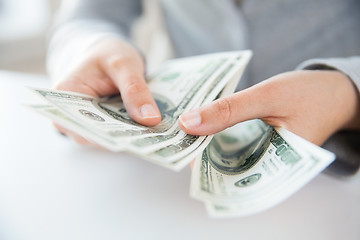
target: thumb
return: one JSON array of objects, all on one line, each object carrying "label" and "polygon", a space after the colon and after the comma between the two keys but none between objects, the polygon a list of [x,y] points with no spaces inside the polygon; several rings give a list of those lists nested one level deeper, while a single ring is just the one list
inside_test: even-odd
[{"label": "thumb", "polygon": [[140,123],[147,126],[153,126],[157,124],[161,121],[161,115],[157,105],[146,83],[143,71],[142,60],[136,61],[136,58],[124,58],[115,55],[108,60],[107,72],[118,88],[120,92],[126,109],[131,118]]},{"label": "thumb", "polygon": [[187,133],[193,135],[210,135],[219,132],[240,122],[246,121],[248,120],[266,117],[276,107],[269,99],[271,98],[265,94],[265,89],[255,87],[257,88],[250,88],[236,93],[230,96],[219,99],[209,104],[181,115],[178,122],[181,129]]}]

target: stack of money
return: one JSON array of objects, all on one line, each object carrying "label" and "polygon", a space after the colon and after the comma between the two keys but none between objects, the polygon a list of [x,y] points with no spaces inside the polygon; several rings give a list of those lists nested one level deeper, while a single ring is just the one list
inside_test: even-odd
[{"label": "stack of money", "polygon": [[332,162],[335,158],[334,154],[311,143],[282,128],[274,128],[265,124],[260,120],[253,120],[241,123],[215,135],[202,154],[197,157],[192,174],[191,185],[191,196],[204,202],[210,217],[236,217],[250,215],[267,209],[283,201],[311,180]]},{"label": "stack of money", "polygon": [[145,127],[133,121],[128,115],[119,95],[97,99],[89,96],[72,92],[58,91],[47,89],[32,89],[46,100],[47,104],[29,106],[34,110],[48,117],[58,124],[112,151],[126,151],[157,164],[175,170],[180,170],[196,157],[192,175],[190,191],[192,197],[204,202],[209,214],[214,217],[227,217],[244,216],[268,209],[286,199],[318,174],[336,158],[332,153],[312,144],[284,129],[270,127],[258,119],[240,123],[213,136],[194,136],[186,134],[178,127],[177,120],[181,114],[209,103],[215,99],[233,93],[252,54],[250,50],[245,51],[218,53],[168,61],[147,78],[149,88],[155,99],[162,115],[162,122],[154,127]]},{"label": "stack of money", "polygon": [[201,153],[213,136],[194,136],[186,134],[178,127],[177,120],[181,114],[211,102],[215,99],[233,93],[239,81],[252,54],[250,50],[242,51],[211,54],[186,58],[171,60],[165,63],[147,77],[148,85],[162,115],[162,122],[154,127],[145,127],[133,121],[128,115],[119,95],[97,99],[90,96],[72,92],[58,91],[47,89],[32,89],[48,101],[47,105],[34,105],[29,107],[50,118],[58,124],[84,137],[90,141],[102,146],[112,151],[127,151],[152,162],[178,171]]}]

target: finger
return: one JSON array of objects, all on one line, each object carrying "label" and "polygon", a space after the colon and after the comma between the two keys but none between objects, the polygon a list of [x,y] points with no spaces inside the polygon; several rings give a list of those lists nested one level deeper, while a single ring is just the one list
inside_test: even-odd
[{"label": "finger", "polygon": [[194,158],[190,163],[190,168],[192,172],[193,170],[196,158]]},{"label": "finger", "polygon": [[230,96],[219,99],[210,104],[204,106],[198,109],[193,110],[180,116],[178,123],[182,130],[189,134],[196,135],[210,135],[219,132],[240,122],[253,119],[266,117],[272,112],[276,106],[272,100],[272,93],[266,93],[266,87],[261,86],[248,89],[234,94]]},{"label": "finger", "polygon": [[133,60],[126,59],[120,56],[111,58],[108,62],[108,72],[110,76],[118,87],[120,91],[126,109],[131,118],[140,123],[147,126],[153,126],[157,124],[161,121],[161,115],[159,110],[151,94],[145,81],[143,71],[141,65],[137,64],[134,64]]},{"label": "finger", "polygon": [[71,140],[80,145],[87,146],[92,146],[98,148],[96,149],[104,150],[108,150],[102,146],[87,139],[70,131],[67,135],[71,138]]},{"label": "finger", "polygon": [[58,130],[60,134],[70,137],[73,141],[81,145],[86,145],[93,146],[99,149],[104,150],[108,150],[102,146],[89,140],[65,128],[55,123],[53,123],[54,127]]},{"label": "finger", "polygon": [[75,142],[81,145],[94,145],[91,143],[86,139],[63,127],[55,123],[53,123],[53,124],[58,131],[62,134],[69,137]]},{"label": "finger", "polygon": [[86,94],[94,97],[98,97],[111,95],[119,92],[116,86],[108,76],[101,71],[99,69],[96,64],[91,63],[80,66],[69,74],[60,82],[55,86],[55,89],[76,92]]},{"label": "finger", "polygon": [[80,145],[94,145],[91,143],[86,139],[76,134],[70,133],[66,134],[76,143]]}]

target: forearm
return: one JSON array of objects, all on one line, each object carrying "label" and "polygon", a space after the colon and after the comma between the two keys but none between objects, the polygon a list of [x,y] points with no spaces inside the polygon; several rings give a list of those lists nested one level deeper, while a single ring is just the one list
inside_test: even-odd
[{"label": "forearm", "polygon": [[343,108],[347,109],[346,113],[348,118],[340,130],[360,130],[360,99],[359,95],[360,89],[360,56],[353,56],[355,57],[343,58],[314,59],[306,61],[299,65],[298,69],[319,70],[335,70],[341,72],[348,81],[343,81],[343,86],[347,93],[343,100]]},{"label": "forearm", "polygon": [[48,51],[47,62],[47,68],[51,79],[55,81],[60,78],[69,71],[74,64],[86,51],[92,45],[103,38],[112,37],[122,38],[126,41],[130,41],[130,27],[141,12],[141,2],[136,0],[130,1],[126,1],[108,0],[104,1],[84,0],[71,1],[67,0],[63,1],[51,34]]}]

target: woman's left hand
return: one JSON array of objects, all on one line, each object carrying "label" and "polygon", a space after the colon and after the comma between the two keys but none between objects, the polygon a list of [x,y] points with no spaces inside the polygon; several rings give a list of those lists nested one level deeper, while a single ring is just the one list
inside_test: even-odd
[{"label": "woman's left hand", "polygon": [[336,131],[344,129],[360,129],[360,107],[358,91],[349,78],[339,71],[321,70],[317,71],[301,70],[279,74],[249,88],[226,97],[217,100],[212,103],[195,110],[186,113],[181,116],[178,123],[182,130],[189,134],[196,135],[210,135],[221,131],[240,122],[253,119],[260,119],[270,125],[283,127],[292,132],[318,145],[320,145]]}]

